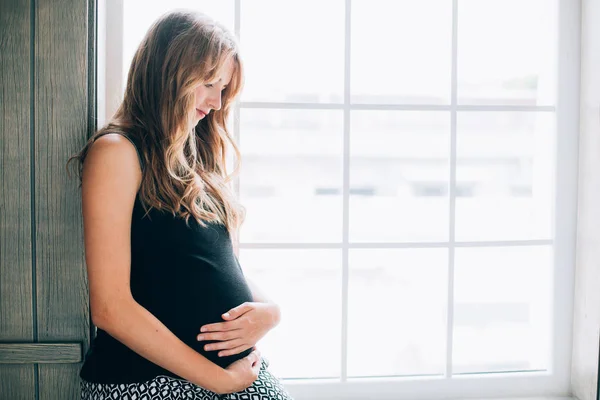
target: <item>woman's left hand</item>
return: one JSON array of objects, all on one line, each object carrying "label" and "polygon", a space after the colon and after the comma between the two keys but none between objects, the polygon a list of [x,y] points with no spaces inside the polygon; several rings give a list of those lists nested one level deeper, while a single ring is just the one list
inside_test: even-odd
[{"label": "woman's left hand", "polygon": [[255,346],[259,340],[263,338],[267,332],[279,323],[280,315],[279,307],[275,303],[246,302],[221,315],[226,322],[215,323],[201,326],[201,332],[197,337],[197,341],[219,341],[215,343],[206,344],[203,348],[207,351],[219,350],[218,357],[228,356],[240,353]]}]

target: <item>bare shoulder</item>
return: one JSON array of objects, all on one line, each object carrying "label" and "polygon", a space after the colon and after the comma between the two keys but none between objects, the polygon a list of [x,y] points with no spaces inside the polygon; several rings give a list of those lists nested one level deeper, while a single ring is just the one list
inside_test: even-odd
[{"label": "bare shoulder", "polygon": [[82,204],[86,260],[90,291],[90,304],[93,323],[101,327],[110,320],[109,304],[130,294],[129,284],[131,223],[136,195],[141,181],[141,171],[136,150],[132,143],[126,138],[118,134],[111,133],[98,138],[89,148],[84,161],[82,179]]},{"label": "bare shoulder", "polygon": [[111,133],[100,137],[90,146],[84,162],[82,180],[83,197],[91,193],[96,200],[100,197],[111,203],[115,201],[124,201],[132,204],[141,182],[142,175],[137,153],[133,144],[126,138],[119,134]]}]

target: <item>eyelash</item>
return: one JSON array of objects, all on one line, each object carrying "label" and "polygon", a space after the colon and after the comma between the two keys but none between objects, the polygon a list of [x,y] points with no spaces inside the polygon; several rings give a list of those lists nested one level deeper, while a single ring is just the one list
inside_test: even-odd
[{"label": "eyelash", "polygon": [[[206,84],[205,86],[208,88],[212,88],[213,86],[213,84]],[[228,87],[224,86],[222,90],[223,91]]]}]

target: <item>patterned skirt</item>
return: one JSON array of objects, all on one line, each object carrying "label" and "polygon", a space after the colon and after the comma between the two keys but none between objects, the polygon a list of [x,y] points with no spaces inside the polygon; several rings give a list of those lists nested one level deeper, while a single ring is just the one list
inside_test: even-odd
[{"label": "patterned skirt", "polygon": [[151,380],[142,383],[124,384],[100,384],[80,380],[81,392],[81,400],[193,400],[294,400],[283,387],[279,380],[268,371],[268,362],[262,358],[258,379],[249,387],[242,391],[231,394],[220,395],[185,380],[164,376],[158,376]]}]

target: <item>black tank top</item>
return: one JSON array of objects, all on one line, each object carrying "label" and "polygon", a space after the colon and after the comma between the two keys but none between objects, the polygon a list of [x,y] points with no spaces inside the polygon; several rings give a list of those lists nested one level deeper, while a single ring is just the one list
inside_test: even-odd
[{"label": "black tank top", "polygon": [[[217,357],[218,351],[204,351],[203,347],[207,342],[197,342],[196,337],[200,332],[200,327],[208,323],[223,322],[221,314],[253,298],[232,246],[230,236],[224,225],[209,222],[205,228],[190,218],[188,227],[184,219],[152,209],[147,216],[137,195],[132,214],[131,237],[131,267],[130,282],[132,294],[135,300],[155,316],[183,342],[213,362],[224,368],[233,362],[248,355],[251,349],[233,356]],[[99,328],[80,371],[80,377],[87,381],[97,383],[134,383],[147,381],[159,375],[181,378],[142,357]],[[133,143],[137,150],[139,146],[133,138],[123,135]]]}]

